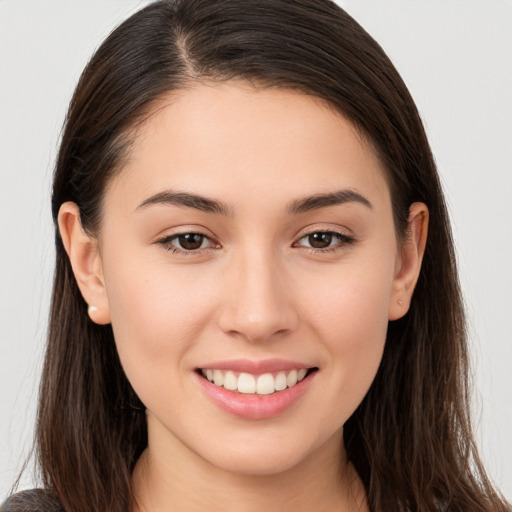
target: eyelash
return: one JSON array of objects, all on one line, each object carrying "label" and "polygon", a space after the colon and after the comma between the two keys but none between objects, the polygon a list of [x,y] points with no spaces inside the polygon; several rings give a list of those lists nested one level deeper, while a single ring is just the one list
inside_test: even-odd
[{"label": "eyelash", "polygon": [[[357,240],[353,237],[341,232],[330,230],[317,230],[305,234],[298,239],[293,245],[295,247],[301,247],[311,253],[318,254],[333,253],[339,251],[345,246],[352,244]],[[180,233],[165,237],[156,242],[161,245],[167,250],[174,254],[178,254],[186,256],[190,256],[221,247],[209,237],[201,232],[188,232]],[[193,235],[202,237],[201,246],[205,240],[209,240],[213,245],[209,247],[194,249],[186,249],[177,247],[171,244],[181,237]],[[324,248],[315,248],[310,246],[296,245],[302,240],[307,239],[312,236],[321,234],[330,236],[337,239],[338,243],[333,246],[328,246]]]}]

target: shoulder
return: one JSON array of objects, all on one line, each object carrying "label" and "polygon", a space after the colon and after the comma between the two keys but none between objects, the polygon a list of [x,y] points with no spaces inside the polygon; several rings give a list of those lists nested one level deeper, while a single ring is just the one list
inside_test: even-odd
[{"label": "shoulder", "polygon": [[11,496],[0,506],[0,512],[64,512],[64,510],[55,496],[50,492],[44,489],[34,489],[30,490],[22,491]]}]

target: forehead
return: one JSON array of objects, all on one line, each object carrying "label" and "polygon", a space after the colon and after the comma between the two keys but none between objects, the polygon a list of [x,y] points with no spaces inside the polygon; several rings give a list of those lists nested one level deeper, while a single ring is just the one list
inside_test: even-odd
[{"label": "forehead", "polygon": [[261,192],[268,201],[301,197],[310,192],[321,193],[343,188],[383,189],[388,194],[383,168],[371,148],[347,119],[321,99],[290,90],[274,88],[257,89],[245,83],[232,81],[219,84],[202,84],[168,94],[155,104],[150,114],[136,132],[128,161],[111,188],[122,189],[126,198],[134,194],[140,197],[158,193],[161,188],[179,188],[235,201],[241,201],[241,193]]}]

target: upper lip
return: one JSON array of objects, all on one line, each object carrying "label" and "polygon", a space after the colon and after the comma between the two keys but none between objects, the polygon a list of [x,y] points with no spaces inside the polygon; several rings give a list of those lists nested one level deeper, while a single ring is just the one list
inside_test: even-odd
[{"label": "upper lip", "polygon": [[204,366],[198,367],[201,369],[207,369],[232,370],[236,372],[243,372],[258,375],[266,373],[306,368],[307,369],[314,367],[314,366],[295,361],[275,358],[256,361],[245,359],[234,359],[230,360],[216,361],[209,363]]}]

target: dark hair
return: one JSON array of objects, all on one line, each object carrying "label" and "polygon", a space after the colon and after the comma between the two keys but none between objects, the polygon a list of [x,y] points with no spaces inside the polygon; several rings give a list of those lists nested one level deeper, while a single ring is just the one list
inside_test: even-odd
[{"label": "dark hair", "polygon": [[[390,187],[397,235],[405,237],[409,207],[415,201],[425,202],[430,212],[429,236],[422,270],[407,316],[389,324],[383,360],[369,392],[343,428],[347,455],[363,481],[371,511],[506,511],[509,506],[492,487],[479,460],[471,432],[468,404],[468,365],[464,315],[448,218],[432,154],[417,109],[401,78],[379,45],[347,14],[330,0],[162,0],[147,6],[120,25],[98,49],[81,76],[69,108],[55,172],[52,205],[55,223],[61,203],[72,201],[79,206],[83,228],[93,236],[98,231],[105,185],[121,170],[137,127],[163,95],[201,81],[245,80],[257,87],[287,88],[321,98],[352,122],[382,161]],[[37,454],[45,488],[56,496],[66,511],[128,511],[131,501],[130,474],[147,441],[145,410],[126,378],[117,355],[111,327],[91,323],[58,233],[56,237],[56,266],[48,343],[41,387],[37,429]]]}]

